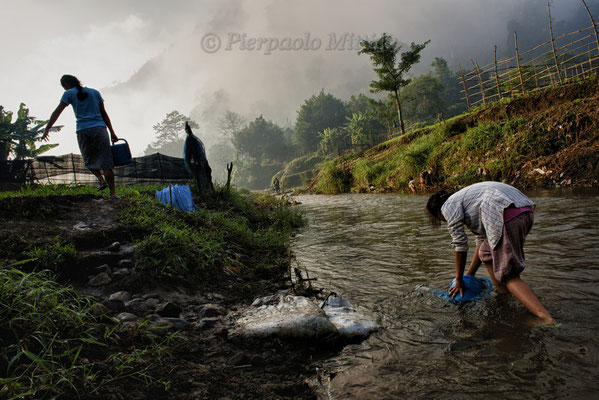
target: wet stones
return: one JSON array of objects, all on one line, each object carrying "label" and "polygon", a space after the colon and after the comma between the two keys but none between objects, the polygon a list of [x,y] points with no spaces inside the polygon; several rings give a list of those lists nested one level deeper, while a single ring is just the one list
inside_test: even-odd
[{"label": "wet stones", "polygon": [[187,328],[190,324],[186,321],[182,319],[176,318],[165,317],[160,319],[156,322],[158,325],[163,324],[170,327],[178,329],[183,329]]},{"label": "wet stones", "polygon": [[117,252],[119,251],[121,246],[119,242],[115,242],[113,243],[107,247],[107,250],[111,252]]},{"label": "wet stones", "polygon": [[130,269],[134,267],[134,264],[132,260],[130,259],[123,259],[119,261],[116,263],[117,268],[124,269]]},{"label": "wet stones", "polygon": [[198,313],[198,316],[201,318],[215,317],[220,316],[226,314],[226,310],[222,307],[217,305],[211,304],[207,304],[202,307]]},{"label": "wet stones", "polygon": [[129,292],[125,291],[119,291],[110,295],[109,299],[107,300],[119,300],[123,302],[126,302],[130,300],[131,299],[131,295]]},{"label": "wet stones", "polygon": [[112,278],[105,272],[103,272],[93,277],[88,281],[88,285],[91,286],[95,287],[102,286],[106,285],[112,282]]},{"label": "wet stones", "polygon": [[167,303],[159,304],[155,309],[155,313],[163,317],[169,317],[178,318],[182,311],[183,311],[181,307],[176,304],[169,302],[165,302]]},{"label": "wet stones", "polygon": [[108,264],[104,264],[100,266],[95,268],[95,271],[98,273],[105,273],[109,275],[113,274],[112,273],[112,271],[110,268]]},{"label": "wet stones", "polygon": [[121,300],[105,300],[105,301],[101,303],[112,311],[112,312],[119,313],[125,310],[126,307],[124,302]]},{"label": "wet stones", "polygon": [[115,316],[115,319],[122,323],[128,322],[132,322],[137,320],[138,318],[138,316],[134,314],[127,312],[122,312]]}]

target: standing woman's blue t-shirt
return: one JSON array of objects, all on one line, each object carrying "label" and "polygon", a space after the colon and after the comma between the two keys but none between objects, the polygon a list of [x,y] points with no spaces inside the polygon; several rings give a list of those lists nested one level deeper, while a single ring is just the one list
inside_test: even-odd
[{"label": "standing woman's blue t-shirt", "polygon": [[65,91],[61,99],[61,102],[72,106],[76,117],[76,130],[79,131],[85,129],[102,126],[106,126],[104,121],[100,112],[100,104],[104,101],[100,94],[97,90],[91,88],[83,87],[82,90],[88,94],[87,98],[83,100],[79,100],[77,97],[77,88],[72,88]]}]

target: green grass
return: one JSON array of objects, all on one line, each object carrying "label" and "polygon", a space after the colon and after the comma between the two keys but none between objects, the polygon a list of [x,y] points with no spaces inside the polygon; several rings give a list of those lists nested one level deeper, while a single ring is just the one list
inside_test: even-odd
[{"label": "green grass", "polygon": [[149,196],[139,196],[132,199],[132,203],[117,218],[122,227],[130,232],[133,237],[137,237],[138,251],[136,255],[136,266],[151,277],[159,279],[194,280],[199,281],[204,280],[218,273],[224,267],[242,264],[249,269],[253,269],[265,262],[273,262],[286,257],[292,232],[302,226],[305,221],[301,214],[289,207],[285,200],[266,195],[258,195],[235,191],[227,192],[217,187],[217,191],[203,202],[197,211],[187,213],[161,204]]},{"label": "green grass", "polygon": [[25,273],[14,269],[0,268],[0,275],[0,378],[0,398],[91,398],[104,388],[119,379],[135,379],[150,383],[160,379],[153,378],[150,373],[151,368],[158,363],[166,350],[166,343],[151,335],[145,334],[140,347],[118,352],[119,339],[117,326],[99,324],[93,312],[97,305],[93,299],[80,296],[73,290],[56,283],[54,275],[48,271]]},{"label": "green grass", "polygon": [[[150,386],[168,387],[168,377],[155,377],[153,371],[168,349],[168,337],[160,338],[140,327],[132,332],[122,330],[117,323],[105,317],[96,317],[93,312],[98,307],[93,299],[80,296],[73,290],[57,283],[55,272],[69,277],[68,267],[81,264],[75,245],[57,238],[46,245],[30,246],[19,231],[3,236],[1,254],[4,259],[20,260],[10,265],[0,265],[0,398],[94,398],[105,388],[133,379]],[[304,217],[289,205],[287,199],[235,190],[228,192],[219,186],[213,194],[194,199],[199,206],[197,211],[187,213],[156,202],[154,192],[156,186],[120,187],[117,193],[127,200],[117,219],[124,233],[138,244],[134,263],[149,279],[190,284],[228,285],[226,270],[237,272],[244,283],[232,287],[236,292],[253,290],[250,285],[263,279],[280,278],[290,263],[289,244],[291,234],[305,223]],[[37,201],[45,197],[62,196],[98,194],[93,187],[68,185],[43,185],[0,194],[4,205],[14,205],[14,210],[0,215],[5,220],[47,216],[44,212],[32,216],[17,207],[25,205],[46,203]],[[33,264],[37,270],[28,273],[14,269],[25,265],[29,268]]]},{"label": "green grass", "polygon": [[321,176],[314,188],[314,193],[323,193],[332,194],[343,193],[349,191],[351,186],[352,180],[351,170],[347,170],[339,161],[338,159],[325,163]]},{"label": "green grass", "polygon": [[[108,190],[98,192],[95,186],[80,184],[56,184],[30,185],[28,184],[15,191],[8,191],[0,192],[0,199],[15,197],[39,197],[56,196],[79,195],[91,195],[105,197],[109,197]],[[116,189],[117,195],[121,196],[130,197],[138,196],[141,192],[151,192],[162,189],[163,185],[143,185],[121,186],[117,185]]]},{"label": "green grass", "polygon": [[56,237],[55,241],[44,246],[40,247],[34,246],[29,249],[26,253],[30,260],[36,264],[38,269],[46,269],[56,273],[64,271],[74,267],[77,262],[77,252],[73,244],[64,242],[57,238]]},{"label": "green grass", "polygon": [[561,114],[559,110],[552,109],[539,114],[530,120],[519,117],[508,119],[502,107],[505,101],[496,106],[497,119],[491,121],[472,122],[468,114],[455,117],[445,122],[419,129],[393,139],[383,145],[394,148],[382,161],[373,162],[360,153],[344,156],[344,161],[350,161],[350,174],[347,166],[337,159],[327,163],[315,187],[315,193],[340,193],[352,190],[357,191],[370,185],[380,188],[390,187],[394,190],[407,191],[410,180],[417,179],[422,172],[430,172],[446,186],[458,187],[489,179],[498,180],[509,179],[515,175],[520,165],[527,160],[554,154],[570,142],[581,139],[565,133],[562,125],[552,122],[558,114],[561,121],[574,125],[578,122],[575,107],[583,107],[580,102],[567,106],[575,109]]}]

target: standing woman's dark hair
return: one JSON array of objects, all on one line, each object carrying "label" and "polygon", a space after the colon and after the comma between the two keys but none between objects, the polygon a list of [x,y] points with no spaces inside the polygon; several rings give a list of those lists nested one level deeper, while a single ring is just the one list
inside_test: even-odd
[{"label": "standing woman's dark hair", "polygon": [[63,75],[60,81],[63,88],[67,89],[75,87],[77,90],[77,98],[81,101],[87,99],[88,95],[83,89],[79,80],[75,76],[69,75]]},{"label": "standing woman's dark hair", "polygon": [[445,191],[439,191],[431,196],[428,201],[426,205],[426,210],[432,223],[434,224],[438,224],[442,221],[439,220],[439,214],[443,205],[446,201],[451,195],[451,194]]}]

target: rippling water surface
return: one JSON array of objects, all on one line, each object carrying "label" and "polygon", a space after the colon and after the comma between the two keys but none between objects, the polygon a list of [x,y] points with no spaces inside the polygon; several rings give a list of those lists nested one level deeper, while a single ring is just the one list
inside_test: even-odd
[{"label": "rippling water surface", "polygon": [[[536,204],[535,223],[525,245],[527,266],[521,278],[529,282],[545,306],[563,326],[559,328],[543,329],[532,327],[533,318],[512,296],[497,296],[472,304],[454,306],[415,288],[419,285],[445,290],[455,273],[450,237],[444,224],[437,229],[430,227],[423,211],[427,198],[423,196],[385,195],[298,196],[298,200],[310,223],[295,239],[294,250],[301,265],[318,278],[318,285],[334,291],[367,310],[382,322],[384,328],[361,343],[348,346],[335,358],[326,362],[325,368],[335,373],[330,385],[331,398],[343,399],[450,398],[598,398],[599,387],[599,192],[563,192],[527,193]],[[482,266],[477,275],[487,277],[486,270]],[[469,260],[475,246],[472,240]]]}]

